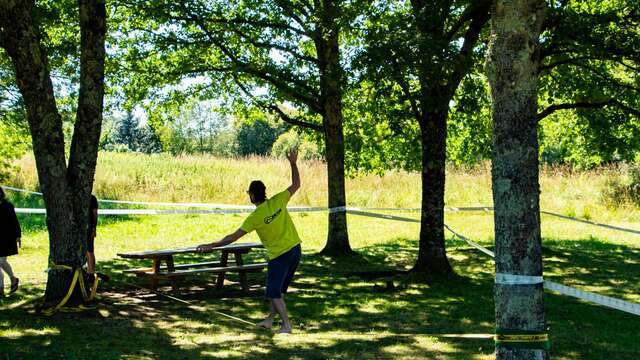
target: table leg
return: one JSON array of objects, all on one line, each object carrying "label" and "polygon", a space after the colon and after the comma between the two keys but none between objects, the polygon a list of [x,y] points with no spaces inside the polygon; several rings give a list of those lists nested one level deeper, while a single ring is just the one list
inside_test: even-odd
[{"label": "table leg", "polygon": [[153,270],[151,278],[150,287],[153,291],[157,289],[158,281],[158,274],[160,270],[161,258],[153,258]]},{"label": "table leg", "polygon": [[[244,292],[248,292],[249,290],[246,272],[241,270],[239,273],[241,286]],[[242,252],[234,252],[234,254],[236,265],[241,266],[243,265],[242,254]]]},{"label": "table leg", "polygon": [[[220,272],[218,275],[216,287],[217,289],[221,289],[223,287],[224,283],[225,276],[225,272]],[[221,260],[220,262],[222,267],[226,267],[227,266],[229,253],[226,251],[222,251]]]},{"label": "table leg", "polygon": [[[174,272],[175,270],[174,261],[172,255],[170,255],[165,259],[167,266],[167,271],[170,272]],[[173,291],[177,292],[179,288],[177,279],[174,277],[170,276],[169,278]]]}]

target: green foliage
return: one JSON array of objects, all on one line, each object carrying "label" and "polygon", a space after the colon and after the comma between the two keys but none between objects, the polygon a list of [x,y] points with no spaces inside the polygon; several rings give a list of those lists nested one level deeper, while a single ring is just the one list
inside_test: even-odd
[{"label": "green foliage", "polygon": [[610,179],[606,182],[602,192],[602,197],[605,203],[611,206],[617,207],[625,205],[640,206],[640,166],[632,166],[626,169],[626,175],[621,177],[615,177]]},{"label": "green foliage", "polygon": [[397,88],[392,86],[382,87],[367,81],[362,81],[359,86],[351,89],[346,95],[344,101],[345,144],[346,148],[345,163],[349,175],[353,176],[359,172],[382,174],[386,171],[394,169],[420,170],[421,164],[420,130],[411,115],[408,103],[402,100]]},{"label": "green foliage", "polygon": [[178,6],[172,1],[144,1],[126,6],[125,11],[115,14],[120,32],[127,35],[116,38],[121,49],[128,49],[122,55],[122,62],[130,64],[133,69],[121,83],[130,103],[138,103],[151,100],[154,104],[185,92],[196,95],[200,99],[224,98],[230,105],[241,103],[272,109],[286,102],[299,111],[299,119],[311,120],[320,110],[316,103],[319,96],[319,80],[317,74],[317,63],[313,39],[318,19],[315,6],[294,1],[275,2],[267,1],[208,1],[190,0]]},{"label": "green foliage", "polygon": [[26,151],[30,146],[30,143],[28,135],[28,130],[4,118],[0,119],[0,182],[3,183],[13,176],[13,172],[19,170],[13,165],[13,161],[23,156]]},{"label": "green foliage", "polygon": [[122,152],[129,151],[141,152],[149,154],[154,153],[158,153],[162,151],[162,146],[160,138],[153,128],[147,124],[141,127],[138,120],[132,112],[127,112],[125,116],[120,119],[111,119],[111,121],[107,121],[100,143],[100,149],[110,151]]},{"label": "green foliage", "polygon": [[255,118],[241,123],[237,131],[237,145],[238,155],[244,156],[251,155],[266,155],[271,154],[271,150],[275,141],[283,133],[284,128],[280,126],[275,126],[265,118]]},{"label": "green foliage", "polygon": [[321,151],[317,143],[310,140],[304,135],[299,133],[292,129],[280,135],[277,140],[273,144],[271,154],[272,155],[279,158],[284,158],[289,151],[296,148],[298,151],[299,159],[306,160],[320,160],[324,158],[324,156]]},{"label": "green foliage", "polygon": [[[640,60],[640,17],[636,1],[626,0],[597,1],[590,0],[577,2],[553,2],[548,11],[545,31],[541,39],[542,50],[541,54],[539,99],[540,113],[558,115],[543,119],[541,130],[543,134],[541,148],[543,160],[587,167],[619,161],[632,161],[640,149],[640,144],[637,140],[640,135]],[[567,111],[553,113],[563,109]]]},{"label": "green foliage", "polygon": [[205,153],[221,156],[233,156],[237,154],[236,131],[231,125],[229,120],[230,116],[225,109],[208,101],[201,101],[196,98],[186,96],[182,98],[171,97],[171,101],[161,103],[157,106],[149,108],[149,115],[148,122],[160,138],[163,150],[175,155],[182,154]]},{"label": "green foliage", "polygon": [[491,159],[492,139],[492,127],[490,100],[487,80],[480,74],[474,73],[469,75],[463,80],[454,97],[447,128],[447,160],[456,165],[472,165]]}]

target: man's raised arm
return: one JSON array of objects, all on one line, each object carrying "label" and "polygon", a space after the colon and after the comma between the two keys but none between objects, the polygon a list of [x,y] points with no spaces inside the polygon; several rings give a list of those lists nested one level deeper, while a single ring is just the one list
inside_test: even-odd
[{"label": "man's raised arm", "polygon": [[289,160],[291,168],[292,180],[291,186],[287,189],[292,196],[300,187],[300,177],[297,165],[297,155],[298,157],[297,149],[292,149],[287,155],[287,159]]}]

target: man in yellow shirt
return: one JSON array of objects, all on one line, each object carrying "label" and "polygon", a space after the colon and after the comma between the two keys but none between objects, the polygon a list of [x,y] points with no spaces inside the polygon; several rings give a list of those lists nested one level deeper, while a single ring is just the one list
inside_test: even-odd
[{"label": "man in yellow shirt", "polygon": [[265,187],[261,181],[252,181],[247,192],[252,203],[256,205],[256,209],[247,217],[239,229],[215,243],[198,245],[198,251],[206,252],[216,247],[224,246],[232,243],[255,229],[267,252],[269,260],[268,265],[266,296],[271,302],[271,310],[269,316],[257,325],[271,329],[276,313],[281,316],[282,326],[278,333],[291,333],[292,329],[288,316],[283,296],[287,291],[299,263],[301,255],[300,239],[287,209],[287,205],[290,198],[300,188],[300,178],[297,166],[297,152],[293,151],[286,156],[291,164],[292,184],[285,190],[268,199],[266,198]]}]

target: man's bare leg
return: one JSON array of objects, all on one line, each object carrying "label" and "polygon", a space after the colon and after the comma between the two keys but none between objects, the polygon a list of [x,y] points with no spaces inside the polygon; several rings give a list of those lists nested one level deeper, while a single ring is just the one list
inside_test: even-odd
[{"label": "man's bare leg", "polygon": [[273,303],[273,299],[270,299],[270,313],[266,319],[258,323],[257,326],[265,328],[270,329],[272,328],[274,319],[276,314],[276,310],[274,307]]},{"label": "man's bare leg", "polygon": [[280,316],[282,320],[282,325],[278,333],[291,333],[292,329],[288,316],[285,303],[283,297],[278,299],[272,299],[272,304],[276,311]]}]

